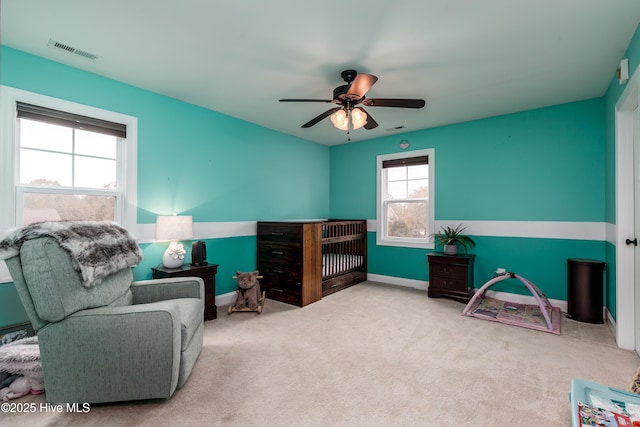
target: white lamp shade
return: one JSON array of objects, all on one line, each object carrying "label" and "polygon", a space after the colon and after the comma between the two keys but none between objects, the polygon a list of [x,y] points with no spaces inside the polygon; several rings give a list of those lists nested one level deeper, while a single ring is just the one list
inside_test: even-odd
[{"label": "white lamp shade", "polygon": [[335,127],[341,130],[347,130],[348,123],[347,120],[347,115],[345,111],[341,109],[336,112],[329,117],[331,121]]},{"label": "white lamp shade", "polygon": [[169,240],[170,241],[175,241],[185,239],[191,239],[193,235],[192,226],[192,216],[184,216],[173,215],[169,216],[157,216],[156,225],[156,240],[163,241]]},{"label": "white lamp shade", "polygon": [[351,117],[354,130],[358,129],[365,125],[367,122],[368,115],[365,112],[358,108],[354,108],[351,113]]}]

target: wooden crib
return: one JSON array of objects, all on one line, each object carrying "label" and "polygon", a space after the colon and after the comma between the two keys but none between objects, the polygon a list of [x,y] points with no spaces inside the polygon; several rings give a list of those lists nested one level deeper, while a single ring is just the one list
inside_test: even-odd
[{"label": "wooden crib", "polygon": [[257,222],[257,268],[264,277],[261,281],[261,288],[266,291],[267,298],[301,306],[315,302],[325,296],[366,280],[367,268],[367,237],[366,220],[330,220],[306,222]]},{"label": "wooden crib", "polygon": [[330,220],[322,223],[322,237],[321,241],[322,251],[322,296],[325,296],[366,280],[367,272],[367,229],[366,220]]}]

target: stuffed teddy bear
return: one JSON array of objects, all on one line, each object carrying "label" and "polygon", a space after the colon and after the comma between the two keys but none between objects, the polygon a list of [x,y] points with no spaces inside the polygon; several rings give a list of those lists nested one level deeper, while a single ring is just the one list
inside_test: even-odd
[{"label": "stuffed teddy bear", "polygon": [[242,272],[236,271],[236,275],[238,284],[237,296],[235,306],[236,311],[247,307],[251,310],[257,310],[261,296],[260,286],[257,278],[259,274],[259,271],[247,272]]},{"label": "stuffed teddy bear", "polygon": [[40,375],[30,376],[20,375],[7,387],[0,389],[0,400],[6,402],[10,400],[18,398],[28,394],[42,394],[44,391],[44,382]]}]

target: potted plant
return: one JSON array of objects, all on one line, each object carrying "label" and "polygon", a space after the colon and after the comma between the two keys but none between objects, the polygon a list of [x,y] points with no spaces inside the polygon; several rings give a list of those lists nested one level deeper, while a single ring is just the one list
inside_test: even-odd
[{"label": "potted plant", "polygon": [[467,228],[462,226],[460,223],[456,228],[448,227],[441,227],[441,232],[432,234],[436,245],[443,245],[444,247],[443,252],[448,255],[457,255],[458,251],[458,243],[466,251],[470,248],[475,246],[475,241],[469,236],[462,234]]}]

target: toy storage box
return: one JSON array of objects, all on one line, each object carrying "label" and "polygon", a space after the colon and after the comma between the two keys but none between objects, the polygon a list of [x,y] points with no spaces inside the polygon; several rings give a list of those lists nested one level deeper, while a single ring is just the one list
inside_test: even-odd
[{"label": "toy storage box", "polygon": [[579,379],[572,379],[570,397],[572,412],[572,427],[592,426],[625,427],[640,427],[640,395],[588,381]]}]

